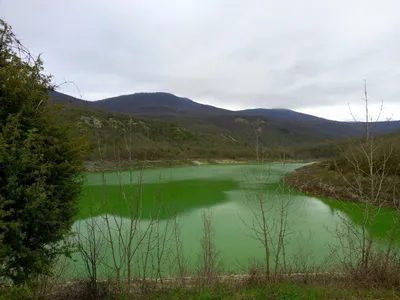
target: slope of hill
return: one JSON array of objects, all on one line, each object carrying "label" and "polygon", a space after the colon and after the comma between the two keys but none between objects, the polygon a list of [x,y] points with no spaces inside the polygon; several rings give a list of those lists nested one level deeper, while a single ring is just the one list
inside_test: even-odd
[{"label": "slope of hill", "polygon": [[152,116],[165,116],[177,114],[186,114],[186,113],[199,115],[212,114],[226,114],[231,112],[223,109],[208,105],[201,104],[189,99],[176,96],[172,94],[160,92],[154,93],[139,93],[114,97],[93,102],[94,106],[116,112],[123,112],[137,115]]},{"label": "slope of hill", "polygon": [[[363,122],[345,122],[335,121],[317,117],[310,115],[301,113],[286,109],[249,109],[240,111],[242,113],[246,115],[259,116],[267,117],[273,122],[290,130],[294,130],[300,126],[302,128],[306,131],[314,132],[323,135],[327,139],[340,139],[360,136],[364,134],[365,127]],[[389,122],[375,122],[370,125],[371,133],[376,134],[390,133],[400,131],[400,121],[393,121]]]},{"label": "slope of hill", "polygon": [[[311,134],[315,136],[314,140],[340,139],[350,137],[356,137],[362,135],[364,131],[363,123],[349,122],[339,122],[301,113],[286,109],[251,109],[239,111],[232,111],[198,103],[187,98],[178,97],[168,93],[136,93],[138,94],[125,95],[92,102],[89,104],[96,107],[118,112],[122,112],[145,117],[172,120],[179,122],[184,117],[190,117],[204,120],[206,117],[209,122],[221,124],[220,120],[213,121],[213,118],[224,116],[232,116],[260,118],[267,120],[277,128],[302,136],[308,136]],[[400,121],[395,121],[391,122],[377,122],[373,124],[372,132],[376,134],[394,132],[400,130]]]},{"label": "slope of hill", "polygon": [[[249,156],[254,155],[254,147],[257,140],[260,146],[269,148],[271,152],[278,152],[287,147],[295,147],[303,153],[308,153],[307,149],[312,149],[309,153],[318,156],[326,150],[319,151],[318,148],[328,149],[332,146],[324,142],[362,136],[364,129],[361,123],[340,122],[325,119],[284,109],[255,109],[239,111],[231,111],[207,105],[200,104],[186,98],[182,98],[168,93],[142,93],[122,96],[96,101],[86,101],[56,92],[51,92],[51,97],[54,102],[63,104],[65,114],[69,120],[84,122],[87,126],[91,127],[92,139],[101,137],[103,145],[107,139],[109,146],[116,145],[120,148],[124,148],[124,136],[128,129],[135,134],[134,140],[138,148],[157,150],[159,156],[167,156],[228,157]],[[400,131],[400,121],[376,123],[372,125],[375,129],[375,133],[384,133]],[[107,156],[110,157],[113,150],[108,149]],[[188,138],[181,138],[184,132]]]},{"label": "slope of hill", "polygon": [[71,103],[76,104],[89,106],[90,104],[90,102],[68,95],[55,91],[50,91],[49,94],[51,98],[59,103]]},{"label": "slope of hill", "polygon": [[[138,117],[120,113],[115,113],[105,110],[96,108],[78,101],[63,100],[52,98],[52,100],[61,106],[61,114],[67,121],[79,124],[80,129],[79,133],[88,135],[92,150],[84,159],[89,160],[125,160],[131,157],[135,160],[145,160],[199,158],[254,158],[254,144],[244,142],[241,138],[230,131],[220,129],[210,124],[200,124],[197,130],[191,130],[184,126],[175,122]],[[246,124],[239,124],[238,128],[250,126]]]},{"label": "slope of hill", "polygon": [[269,119],[262,116],[243,115],[239,113],[218,108],[211,106],[199,104],[191,100],[164,93],[137,94],[118,97],[111,99],[96,101],[85,101],[55,92],[51,92],[51,96],[56,102],[76,108],[78,107],[85,108],[87,113],[89,110],[96,115],[102,111],[114,116],[123,114],[138,118],[143,118],[147,120],[155,120],[167,122],[172,122],[199,134],[205,134],[209,136],[218,136],[218,140],[223,136],[240,144],[254,146],[256,137],[255,129],[257,129],[260,144],[268,147],[287,146],[322,141],[323,137],[312,132],[305,132],[294,130],[290,131],[281,126],[277,126],[269,121]]}]

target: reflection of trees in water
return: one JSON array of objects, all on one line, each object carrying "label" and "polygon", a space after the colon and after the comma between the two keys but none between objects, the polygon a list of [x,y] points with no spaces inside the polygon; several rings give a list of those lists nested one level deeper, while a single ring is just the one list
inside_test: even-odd
[{"label": "reflection of trees in water", "polygon": [[[206,208],[216,204],[227,202],[229,200],[226,192],[230,191],[239,190],[239,183],[234,180],[184,180],[141,185],[141,205],[140,207],[141,219],[150,219],[156,211],[160,219],[167,219],[172,217],[177,214],[189,212],[201,208]],[[139,185],[124,185],[120,186],[114,185],[106,185],[106,189],[108,201],[104,204],[100,203],[104,193],[104,186],[95,186],[85,187],[84,195],[80,203],[80,214],[77,219],[84,219],[90,216],[97,216],[103,214],[115,214],[124,217],[129,217],[130,212],[125,199],[134,199],[138,198],[137,191]]]}]

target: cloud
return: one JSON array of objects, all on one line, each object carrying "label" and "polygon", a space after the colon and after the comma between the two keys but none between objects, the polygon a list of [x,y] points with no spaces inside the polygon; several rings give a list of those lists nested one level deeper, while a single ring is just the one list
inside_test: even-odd
[{"label": "cloud", "polygon": [[[400,105],[396,105],[400,91],[400,69],[397,63],[400,59],[400,20],[397,15],[400,8],[400,2],[393,0],[374,1],[314,0],[258,1],[216,0],[137,0],[133,1],[75,0],[63,2],[44,0],[30,1],[14,0],[0,2],[0,16],[10,23],[21,40],[36,54],[43,53],[46,70],[54,75],[57,82],[71,80],[76,83],[85,99],[94,100],[116,95],[144,91],[168,91],[200,102],[233,109],[256,107],[275,108],[290,108],[336,119],[345,119],[349,102],[361,112],[360,98],[363,94],[363,80],[368,78],[368,89],[371,96],[371,105],[378,107],[382,99],[390,109],[400,111]],[[61,91],[77,96],[77,91],[72,85],[62,85]],[[386,112],[399,119],[395,112]]]}]

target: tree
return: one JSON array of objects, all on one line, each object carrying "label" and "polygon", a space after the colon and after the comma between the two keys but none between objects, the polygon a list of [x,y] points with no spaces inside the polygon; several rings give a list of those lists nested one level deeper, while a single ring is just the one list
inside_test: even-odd
[{"label": "tree", "polygon": [[40,58],[34,59],[15,37],[10,26],[0,19],[0,282],[10,280],[17,284],[25,283],[37,275],[49,273],[53,262],[57,255],[67,250],[67,244],[62,241],[70,232],[77,209],[77,203],[83,181],[81,173],[83,167],[80,157],[87,144],[75,134],[74,127],[63,122],[56,108],[48,103],[49,91],[53,89],[50,76],[43,74],[43,64]]},{"label": "tree", "polygon": [[[359,203],[360,213],[350,217],[343,215],[338,215],[341,221],[334,235],[339,241],[339,247],[333,248],[333,252],[338,256],[340,262],[346,271],[357,280],[362,280],[368,284],[381,282],[398,286],[399,249],[396,244],[396,239],[398,235],[400,222],[399,183],[400,168],[398,152],[399,147],[398,140],[387,135],[377,136],[373,130],[374,120],[369,114],[369,103],[366,80],[364,84],[365,108],[364,138],[347,145],[346,149],[340,149],[340,155],[332,164],[342,182],[341,190]],[[382,235],[378,234],[378,218],[383,216],[389,220],[386,234]],[[390,207],[394,209],[389,214],[385,207]],[[380,113],[376,120],[379,121]]]}]

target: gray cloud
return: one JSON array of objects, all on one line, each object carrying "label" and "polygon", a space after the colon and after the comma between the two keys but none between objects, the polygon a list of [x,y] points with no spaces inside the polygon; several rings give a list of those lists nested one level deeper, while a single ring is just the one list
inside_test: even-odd
[{"label": "gray cloud", "polygon": [[[381,100],[394,105],[398,101],[400,72],[400,20],[397,15],[400,8],[400,2],[393,0],[374,1],[344,0],[322,1],[318,0],[254,1],[246,2],[235,0],[173,0],[169,1],[157,0],[114,1],[98,0],[74,0],[62,2],[46,0],[28,1],[27,0],[0,1],[0,16],[10,23],[21,40],[36,54],[43,53],[46,70],[54,75],[57,82],[72,80],[77,84],[84,98],[91,100],[122,94],[144,91],[167,91],[199,101],[233,109],[246,107],[287,108],[303,110],[337,118],[332,112],[339,107],[347,108],[347,103],[358,103],[363,92],[363,78],[368,79],[372,104],[376,106]],[[63,85],[60,90],[78,96],[76,89],[69,85]]]}]

